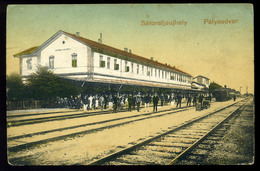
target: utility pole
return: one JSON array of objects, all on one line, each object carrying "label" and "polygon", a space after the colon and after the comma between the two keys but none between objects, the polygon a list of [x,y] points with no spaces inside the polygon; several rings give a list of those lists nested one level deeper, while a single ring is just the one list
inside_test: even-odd
[{"label": "utility pole", "polygon": [[246,92],[248,95],[248,86],[246,86]]},{"label": "utility pole", "polygon": [[241,90],[242,86],[240,86],[240,93],[241,95]]}]

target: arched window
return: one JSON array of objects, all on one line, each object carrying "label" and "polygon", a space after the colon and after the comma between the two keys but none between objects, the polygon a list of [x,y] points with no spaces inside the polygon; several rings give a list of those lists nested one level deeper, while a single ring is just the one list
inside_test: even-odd
[{"label": "arched window", "polygon": [[77,67],[77,55],[78,54],[74,53],[70,56],[72,56],[72,67]]}]

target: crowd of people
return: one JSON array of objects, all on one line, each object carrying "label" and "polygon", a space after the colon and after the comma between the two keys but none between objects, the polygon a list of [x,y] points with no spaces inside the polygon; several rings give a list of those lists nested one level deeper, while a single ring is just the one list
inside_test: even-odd
[{"label": "crowd of people", "polygon": [[[107,109],[113,109],[113,112],[117,112],[122,110],[126,110],[130,111],[135,110],[140,111],[140,107],[143,106],[144,108],[144,112],[149,112],[149,108],[152,104],[153,108],[153,112],[157,112],[158,108],[158,105],[162,107],[162,106],[171,104],[172,106],[176,104],[176,108],[181,108],[182,103],[186,103],[186,106],[194,106],[198,103],[202,103],[204,96],[202,93],[179,93],[181,92],[173,93],[144,93],[138,92],[136,93],[126,93],[104,94],[97,94],[81,95],[77,97],[71,98],[58,98],[56,102],[58,107],[66,107],[78,109],[83,108],[84,111],[100,109],[102,110]],[[211,101],[211,96],[210,99]]]}]

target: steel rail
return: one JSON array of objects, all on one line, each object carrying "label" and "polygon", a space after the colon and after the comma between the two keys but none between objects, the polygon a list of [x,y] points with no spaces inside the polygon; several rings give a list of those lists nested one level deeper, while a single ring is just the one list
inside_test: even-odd
[{"label": "steel rail", "polygon": [[[209,116],[219,112],[237,104],[237,103],[241,102],[246,99],[243,99],[241,100],[217,110],[210,113],[206,113],[205,115],[197,117],[181,124],[163,133],[151,138],[145,140],[136,144],[118,151],[108,155],[101,158],[85,164],[90,165],[100,165],[105,163],[106,162],[110,161],[110,160],[127,153],[137,148],[145,145],[151,142],[168,134],[174,132],[183,128],[186,127],[191,124],[199,121]],[[79,165],[83,164],[81,163],[77,164]]]},{"label": "steel rail", "polygon": [[[10,127],[19,126],[23,125],[27,125],[39,123],[46,122],[62,120],[78,118],[85,117],[101,115],[106,114],[115,114],[110,111],[111,110],[107,110],[105,111],[89,112],[82,112],[75,114],[64,115],[58,116],[45,117],[29,119],[17,120],[12,121],[8,121],[6,122],[12,126],[7,126]],[[128,112],[125,108],[123,111],[119,111],[122,112]],[[168,111],[173,109],[171,108],[172,109],[168,109],[161,111]],[[188,108],[190,107],[183,107],[180,109]],[[193,107],[195,106],[190,106]],[[178,109],[180,108],[175,108]],[[152,111],[151,113],[153,113]]]},{"label": "steel rail", "polygon": [[78,128],[93,125],[100,124],[104,123],[111,122],[123,119],[127,119],[137,117],[156,114],[163,112],[171,111],[174,110],[174,111],[180,109],[185,109],[186,107],[182,108],[179,108],[163,110],[156,113],[152,112],[142,114],[134,115],[118,118],[106,120],[95,122],[89,123],[78,125],[66,127],[54,129],[50,130],[42,131],[31,133],[20,135],[9,137],[8,136],[7,141],[12,141],[12,140],[24,138],[42,134],[50,133],[58,131],[62,131],[65,130]]},{"label": "steel rail", "polygon": [[213,132],[226,121],[232,116],[239,110],[245,106],[245,104],[243,104],[243,105],[239,107],[234,111],[231,112],[228,116],[223,119],[216,125],[212,128],[204,135],[196,141],[190,146],[181,153],[170,162],[169,163],[168,165],[173,165],[178,162],[186,156],[191,151],[197,146]]},{"label": "steel rail", "polygon": [[[114,127],[126,124],[133,122],[139,121],[156,117],[160,117],[166,115],[181,112],[189,109],[179,109],[181,110],[177,110],[161,114],[155,116],[151,115],[147,117],[123,122],[106,126],[98,127],[100,128],[95,128],[87,130],[77,132],[64,135],[50,138],[45,139],[33,142],[23,144],[7,148],[9,152],[14,152],[22,150],[26,148],[29,148],[39,144],[47,143],[48,142],[61,140],[65,138],[68,138],[73,137],[77,135],[80,135],[89,133],[103,130],[105,129]],[[140,116],[144,116],[149,114],[142,114],[144,115],[140,115]],[[148,113],[151,114],[159,114],[157,113]],[[18,136],[18,138],[22,138],[20,137]],[[116,119],[119,120],[121,119]],[[161,112],[163,112],[162,110]]]}]

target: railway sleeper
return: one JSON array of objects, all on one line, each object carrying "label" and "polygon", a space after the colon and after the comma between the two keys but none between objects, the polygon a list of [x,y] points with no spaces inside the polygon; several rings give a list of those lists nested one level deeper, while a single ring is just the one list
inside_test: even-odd
[{"label": "railway sleeper", "polygon": [[192,137],[193,136],[199,136],[200,137],[204,135],[204,133],[200,131],[188,130],[181,130],[183,131],[178,131],[177,134],[178,135],[182,134],[180,135],[186,135],[187,136],[188,135]]},{"label": "railway sleeper", "polygon": [[196,139],[187,137],[186,138],[182,138],[178,137],[178,138],[169,137],[169,138],[162,140],[162,142],[171,142],[184,143],[191,144],[196,141]]},{"label": "railway sleeper", "polygon": [[180,153],[183,149],[182,148],[174,147],[170,146],[172,147],[164,146],[148,146],[150,145],[139,148],[142,150],[142,149],[145,150],[149,150],[157,152],[167,153],[176,154]]},{"label": "railway sleeper", "polygon": [[139,149],[130,153],[133,154],[144,156],[148,156],[154,158],[152,157],[156,157],[168,159],[172,159],[173,155],[173,153],[163,152],[156,151],[147,149]]},{"label": "railway sleeper", "polygon": [[157,151],[172,153],[176,153],[177,154],[182,152],[184,148],[185,147],[171,146],[173,145],[168,146],[170,145],[156,145],[150,144],[144,147],[141,148],[146,148],[144,149],[148,148],[152,150]]},{"label": "railway sleeper", "polygon": [[153,143],[149,143],[151,144],[165,146],[179,147],[183,147],[183,148],[191,146],[189,145],[191,144],[183,143],[169,142],[165,143],[167,142],[151,142]]},{"label": "railway sleeper", "polygon": [[159,164],[155,162],[157,161],[154,161],[150,158],[146,156],[142,156],[134,154],[126,154],[120,157],[115,159],[117,161],[124,163],[126,163],[134,165],[138,165],[142,164],[146,165],[150,165]]},{"label": "railway sleeper", "polygon": [[210,130],[213,126],[211,125],[193,125],[189,127],[190,129],[197,130],[206,131]]},{"label": "railway sleeper", "polygon": [[197,135],[193,135],[183,134],[176,134],[178,135],[174,134],[169,134],[171,135],[166,135],[166,137],[180,138],[184,138],[195,139],[195,140],[201,137],[202,136]]}]

